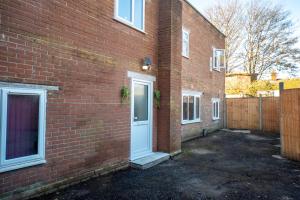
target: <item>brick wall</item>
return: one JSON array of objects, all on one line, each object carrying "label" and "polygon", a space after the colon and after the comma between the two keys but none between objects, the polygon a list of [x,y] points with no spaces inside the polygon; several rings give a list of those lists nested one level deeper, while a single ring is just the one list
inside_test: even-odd
[{"label": "brick wall", "polygon": [[[225,90],[224,68],[221,72],[215,71],[210,71],[210,59],[213,55],[213,48],[225,49],[224,36],[219,32],[209,23],[194,9],[185,1],[183,1],[182,17],[183,21],[182,23],[184,28],[190,31],[190,53],[189,58],[182,57],[182,90],[189,90],[203,92],[201,103],[201,118],[202,122],[192,124],[182,125],[182,136],[183,140],[199,136],[203,128],[213,130],[223,126],[224,88]],[[212,107],[211,98],[219,98],[221,99],[220,110],[221,110],[220,114],[221,120],[215,121],[212,120]]]},{"label": "brick wall", "polygon": [[[224,48],[224,38],[183,0],[146,0],[145,34],[114,20],[114,1],[110,0],[73,1],[69,0],[50,1],[46,0],[0,0],[0,81],[5,82],[24,83],[59,86],[59,91],[48,92],[47,113],[46,150],[46,164],[21,169],[0,174],[0,195],[11,194],[15,197],[31,189],[49,186],[57,187],[56,183],[68,183],[60,181],[90,176],[96,169],[117,168],[128,165],[130,146],[130,102],[121,104],[120,90],[123,85],[130,86],[130,81],[127,75],[127,71],[141,72],[141,61],[146,56],[150,56],[153,61],[152,70],[146,74],[158,77],[153,86],[161,91],[161,109],[153,111],[153,151],[157,150],[174,153],[181,150],[181,134],[184,138],[197,135],[201,127],[220,127],[222,122],[211,122],[211,97],[224,96],[224,73],[209,72],[209,58],[212,54],[212,46]],[[195,90],[204,92],[202,107],[202,123],[181,126],[181,89]],[[191,29],[191,55],[189,60],[181,57],[181,25]]]},{"label": "brick wall", "polygon": [[160,2],[159,35],[159,70],[158,77],[159,87],[161,94],[161,107],[158,113],[158,149],[164,151],[174,153],[181,149],[180,127],[181,93],[181,70],[182,65],[181,54],[181,40],[182,18],[182,2],[178,0],[165,0]]},{"label": "brick wall", "polygon": [[[46,0],[5,0],[0,2],[0,39],[0,81],[49,85],[59,86],[60,91],[48,93],[47,115],[46,150],[46,164],[3,173],[0,174],[0,194],[15,190],[22,191],[24,186],[38,187],[72,177],[76,177],[91,170],[121,162],[128,162],[130,141],[130,104],[120,104],[120,90],[122,86],[130,84],[127,75],[128,70],[140,72],[141,60],[146,56],[150,56],[153,61],[151,75],[157,76],[158,50],[157,42],[158,20],[158,0],[146,1],[146,15],[145,34],[131,28],[114,20],[114,1],[110,0],[75,1],[69,0],[50,1]],[[156,110],[154,109],[153,149],[156,150]]]}]

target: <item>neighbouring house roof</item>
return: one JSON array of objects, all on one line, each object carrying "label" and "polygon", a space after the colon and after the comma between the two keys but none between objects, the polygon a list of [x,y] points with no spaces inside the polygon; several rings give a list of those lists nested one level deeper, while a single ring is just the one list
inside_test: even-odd
[{"label": "neighbouring house roof", "polygon": [[250,74],[246,73],[238,72],[240,73],[228,73],[227,72],[226,77],[239,76],[252,76]]},{"label": "neighbouring house roof", "polygon": [[216,30],[224,37],[226,37],[226,35],[219,29],[209,20],[195,7],[187,0],[184,0],[187,4],[195,10],[202,18],[206,21]]},{"label": "neighbouring house roof", "polygon": [[257,80],[258,74],[252,74],[240,72],[238,73],[230,73],[226,74],[226,78],[229,77],[243,77],[241,76],[245,77],[249,77],[251,78],[251,82]]}]

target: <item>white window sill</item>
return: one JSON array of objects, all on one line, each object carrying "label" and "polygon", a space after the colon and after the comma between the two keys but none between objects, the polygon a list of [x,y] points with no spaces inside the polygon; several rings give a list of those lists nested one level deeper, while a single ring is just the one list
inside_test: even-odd
[{"label": "white window sill", "polygon": [[190,57],[185,55],[183,55],[181,56],[187,59],[190,59]]},{"label": "white window sill", "polygon": [[42,159],[38,159],[34,161],[30,161],[17,164],[15,163],[13,164],[0,166],[0,173],[1,173],[5,172],[19,169],[33,166],[43,164],[47,163],[46,162],[46,160]]},{"label": "white window sill", "polygon": [[215,121],[219,121],[221,119],[219,118],[214,118],[211,120]]},{"label": "white window sill", "polygon": [[190,121],[182,121],[182,123],[180,124],[184,125],[189,124],[200,123],[203,121],[201,120],[192,120]]},{"label": "white window sill", "polygon": [[221,70],[219,69],[213,68],[214,71],[221,72]]},{"label": "white window sill", "polygon": [[130,23],[123,19],[118,17],[117,17],[112,18],[116,21],[125,25],[128,26],[128,27],[138,31],[144,34],[147,34],[145,31],[136,27]]}]

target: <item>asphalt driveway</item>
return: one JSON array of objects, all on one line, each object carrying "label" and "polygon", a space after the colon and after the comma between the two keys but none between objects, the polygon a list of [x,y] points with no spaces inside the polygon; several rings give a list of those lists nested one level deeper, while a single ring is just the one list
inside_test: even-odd
[{"label": "asphalt driveway", "polygon": [[49,195],[38,198],[40,200],[91,200],[114,199],[175,199],[225,199],[232,200],[237,199],[248,200],[260,199],[287,200],[300,199],[300,162],[295,162],[283,159],[274,158],[272,155],[280,155],[280,149],[274,145],[279,144],[278,135],[258,133],[253,134],[225,132],[219,131],[208,136],[187,142],[183,144],[183,153],[173,159],[152,168],[144,171],[132,169],[123,170],[106,176],[95,178]]}]

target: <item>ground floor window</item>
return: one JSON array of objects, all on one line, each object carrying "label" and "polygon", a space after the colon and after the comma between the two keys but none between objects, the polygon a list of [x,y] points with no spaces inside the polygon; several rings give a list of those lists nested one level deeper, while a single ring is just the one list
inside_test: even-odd
[{"label": "ground floor window", "polygon": [[0,156],[0,172],[8,171],[33,165],[40,164],[45,162],[45,132],[46,98],[46,90],[32,89],[8,88],[0,88],[1,116],[1,124],[0,147],[1,151]]},{"label": "ground floor window", "polygon": [[212,118],[213,120],[217,120],[220,119],[220,99],[218,98],[213,98],[212,101]]},{"label": "ground floor window", "polygon": [[200,92],[187,91],[183,91],[182,96],[182,124],[193,123],[202,121],[201,120],[201,97],[202,93]]}]

